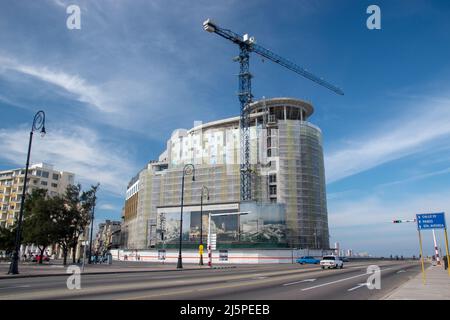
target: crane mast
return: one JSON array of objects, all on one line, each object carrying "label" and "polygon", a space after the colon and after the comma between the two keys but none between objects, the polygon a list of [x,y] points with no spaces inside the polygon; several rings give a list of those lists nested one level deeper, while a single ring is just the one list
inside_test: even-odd
[{"label": "crane mast", "polygon": [[252,171],[250,163],[250,111],[248,105],[252,102],[253,98],[251,90],[251,80],[252,76],[250,72],[250,53],[253,52],[287,68],[320,85],[340,95],[344,94],[341,89],[329,83],[286,59],[255,43],[255,39],[245,34],[242,36],[230,30],[219,27],[209,19],[203,23],[204,30],[213,33],[215,33],[224,38],[229,40],[238,45],[240,50],[239,55],[236,60],[240,63],[239,82],[240,120],[240,141],[241,153],[240,169],[241,201],[252,200],[252,192],[251,183]]}]

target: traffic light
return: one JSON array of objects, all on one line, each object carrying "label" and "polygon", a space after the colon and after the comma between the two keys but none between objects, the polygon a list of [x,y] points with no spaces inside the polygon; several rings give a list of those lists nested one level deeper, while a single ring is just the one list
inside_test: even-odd
[{"label": "traffic light", "polygon": [[393,220],[393,223],[400,223],[403,221],[399,220]]}]

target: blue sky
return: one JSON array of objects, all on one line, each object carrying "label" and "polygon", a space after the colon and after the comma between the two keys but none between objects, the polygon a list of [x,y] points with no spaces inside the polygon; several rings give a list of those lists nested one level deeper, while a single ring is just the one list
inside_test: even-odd
[{"label": "blue sky", "polygon": [[[190,128],[195,120],[206,121],[238,115],[239,106],[236,94],[238,65],[232,61],[238,49],[226,40],[203,31],[202,22],[209,17],[223,27],[255,36],[258,43],[291,60],[343,88],[346,96],[338,96],[279,66],[252,55],[253,87],[255,98],[287,96],[313,101],[315,112],[310,121],[322,128],[324,139],[331,242],[339,241],[342,247],[379,255],[412,255],[418,252],[417,233],[413,224],[391,224],[392,218],[412,218],[417,212],[450,211],[450,94],[449,90],[450,78],[450,3],[446,1],[266,1],[154,1],[132,0],[112,1],[18,0],[0,2],[0,142],[0,169],[24,166],[28,131],[34,112],[43,108],[47,115],[47,137],[34,139],[32,162],[51,162],[58,168],[74,172],[84,186],[100,181],[101,185],[97,215],[98,219],[119,219],[127,182],[148,160],[157,158],[173,130],[181,127]],[[366,8],[373,3],[381,7],[382,30],[366,29]],[[81,9],[81,30],[66,29],[66,6],[77,3]],[[431,232],[424,233],[426,253],[432,254]],[[438,231],[438,240],[443,246],[443,235]]]}]

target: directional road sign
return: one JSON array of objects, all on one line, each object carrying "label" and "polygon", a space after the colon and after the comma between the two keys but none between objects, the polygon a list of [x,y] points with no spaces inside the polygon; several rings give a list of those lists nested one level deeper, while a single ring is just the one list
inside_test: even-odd
[{"label": "directional road sign", "polygon": [[445,229],[446,227],[445,219],[445,215],[442,211],[442,213],[432,213],[418,214],[416,215],[418,228],[419,230],[430,229]]}]

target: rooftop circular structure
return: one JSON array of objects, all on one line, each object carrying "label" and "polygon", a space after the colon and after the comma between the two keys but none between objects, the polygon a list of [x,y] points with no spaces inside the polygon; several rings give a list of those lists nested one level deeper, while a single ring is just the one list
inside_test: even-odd
[{"label": "rooftop circular structure", "polygon": [[288,119],[297,120],[305,120],[314,113],[314,109],[311,103],[298,99],[291,98],[285,97],[276,98],[264,99],[253,102],[249,105],[250,113],[254,113],[263,112],[269,108],[274,111],[281,110],[287,106]]},{"label": "rooftop circular structure", "polygon": [[[252,102],[249,106],[250,110],[250,118],[252,119],[259,116],[264,113],[271,115],[273,119],[284,120],[296,120],[305,121],[313,114],[314,109],[311,103],[299,99],[284,97],[265,99]],[[201,130],[233,124],[238,126],[240,119],[239,115],[235,117],[229,118],[209,122],[200,124],[188,130],[187,133],[192,133],[198,130]],[[175,134],[176,129],[173,134]]]}]

